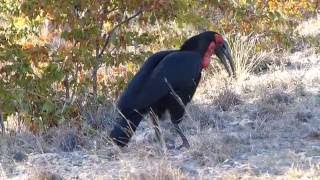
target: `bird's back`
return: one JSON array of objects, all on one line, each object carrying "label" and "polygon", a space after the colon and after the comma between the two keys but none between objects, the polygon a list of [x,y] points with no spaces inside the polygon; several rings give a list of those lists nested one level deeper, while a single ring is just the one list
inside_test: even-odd
[{"label": "bird's back", "polygon": [[145,82],[147,82],[152,73],[162,59],[171,53],[176,52],[175,50],[171,50],[169,51],[161,51],[157,53],[156,53],[149,57],[137,73],[129,83],[128,85],[122,94],[118,101],[118,108],[122,109],[127,107],[131,105],[135,100],[136,96],[140,91],[141,93],[141,88],[143,87]]},{"label": "bird's back", "polygon": [[[118,102],[118,108],[123,109],[139,109],[137,110],[148,108],[149,106],[168,94],[169,94],[171,90],[185,90],[189,91],[191,88],[195,88],[195,82],[200,75],[201,71],[201,57],[199,54],[189,51],[184,52],[178,51],[180,52],[171,52],[166,55],[161,59],[157,61],[154,59],[151,60],[158,63],[152,63],[144,65],[141,69],[137,75],[130,83]],[[153,68],[145,68],[147,67],[151,67],[151,64],[154,65]]]}]

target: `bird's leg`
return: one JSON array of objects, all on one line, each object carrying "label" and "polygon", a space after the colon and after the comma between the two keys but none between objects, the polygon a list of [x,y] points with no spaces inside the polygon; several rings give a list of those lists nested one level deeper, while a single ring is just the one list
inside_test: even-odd
[{"label": "bird's leg", "polygon": [[150,115],[151,113],[151,119],[153,126],[153,127],[155,131],[156,137],[160,144],[162,149],[164,148],[164,142],[161,131],[160,130],[159,122],[158,118],[155,113],[151,110]]},{"label": "bird's leg", "polygon": [[181,129],[178,124],[174,124],[176,123],[172,124],[174,125],[174,129],[177,131],[180,136],[182,140],[182,145],[178,146],[177,149],[181,149],[182,147],[186,147],[188,150],[190,147],[190,145],[187,139],[183,133]]}]

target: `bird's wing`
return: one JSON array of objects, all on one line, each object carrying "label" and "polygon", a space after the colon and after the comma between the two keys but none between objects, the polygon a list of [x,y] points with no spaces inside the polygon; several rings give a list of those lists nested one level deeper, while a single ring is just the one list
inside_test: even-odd
[{"label": "bird's wing", "polygon": [[195,82],[196,78],[200,76],[201,70],[201,57],[199,54],[192,52],[173,52],[168,55],[162,60],[157,65],[145,81],[140,88],[139,92],[132,93],[130,98],[124,101],[128,104],[123,105],[127,108],[138,109],[143,109],[149,107],[156,102],[161,98],[167,95],[172,90],[182,90],[188,88],[195,88]]},{"label": "bird's wing", "polygon": [[159,63],[166,56],[171,53],[175,52],[175,50],[169,50],[165,51],[161,51],[154,54],[149,57],[145,62],[140,69],[129,83],[124,91],[118,101],[118,107],[122,108],[123,107],[127,107],[128,105],[132,105],[132,102],[134,102],[136,97],[134,96],[140,92],[142,87],[143,87],[145,82],[149,79],[150,75]]},{"label": "bird's wing", "polygon": [[132,92],[139,91],[142,86],[149,77],[150,75],[157,66],[162,59],[171,53],[176,52],[173,50],[169,50],[167,51],[161,51],[156,53],[149,57],[128,85],[126,91],[130,91]]}]

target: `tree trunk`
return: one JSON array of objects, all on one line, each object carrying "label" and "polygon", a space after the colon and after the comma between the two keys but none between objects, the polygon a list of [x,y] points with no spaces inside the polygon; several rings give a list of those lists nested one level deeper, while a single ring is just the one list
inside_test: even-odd
[{"label": "tree trunk", "polygon": [[70,97],[70,90],[69,77],[69,73],[66,73],[63,83],[65,88],[66,101],[68,101]]},{"label": "tree trunk", "polygon": [[93,68],[92,73],[93,86],[92,84],[93,88],[93,96],[96,101],[97,98],[97,91],[98,87],[97,80],[97,74],[99,67],[98,62],[98,58],[96,58],[96,63]]},{"label": "tree trunk", "polygon": [[5,132],[5,128],[4,123],[3,114],[0,108],[0,123],[2,134],[2,136]]}]

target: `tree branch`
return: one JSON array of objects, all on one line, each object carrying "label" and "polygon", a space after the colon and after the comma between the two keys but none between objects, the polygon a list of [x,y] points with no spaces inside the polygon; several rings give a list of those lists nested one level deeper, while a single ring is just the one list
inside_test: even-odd
[{"label": "tree branch", "polygon": [[131,16],[132,17],[127,18],[121,22],[116,25],[113,29],[108,32],[108,35],[102,48],[98,56],[100,58],[104,52],[110,41],[111,37],[113,34],[119,27],[128,22],[142,13],[142,10],[139,10],[138,12]]},{"label": "tree branch", "polygon": [[110,13],[115,11],[119,9],[119,7],[113,7],[115,8],[108,10],[106,10],[102,13],[106,14],[110,14]]}]

